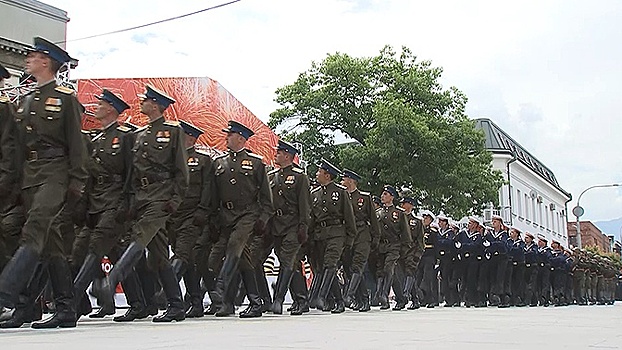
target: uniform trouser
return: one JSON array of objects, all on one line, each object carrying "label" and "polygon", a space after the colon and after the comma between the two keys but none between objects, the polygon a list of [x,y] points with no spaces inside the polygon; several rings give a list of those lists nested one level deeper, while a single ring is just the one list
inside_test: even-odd
[{"label": "uniform trouser", "polygon": [[565,296],[564,293],[566,285],[566,279],[567,273],[564,269],[555,268],[551,273],[553,292],[553,296],[560,301]]},{"label": "uniform trouser", "polygon": [[322,266],[322,270],[327,269],[336,269],[344,249],[345,242],[345,238],[342,234],[342,236],[335,236],[324,239],[318,242],[320,244],[316,247],[320,249],[320,251]]},{"label": "uniform trouser", "polygon": [[598,278],[598,274],[595,272],[591,274],[591,287],[590,285],[592,296],[592,300],[593,302],[597,302],[598,300],[598,292],[597,288]]},{"label": "uniform trouser", "polygon": [[379,249],[379,252],[376,266],[376,270],[377,278],[383,277],[384,278],[392,278],[394,273],[395,267],[400,256],[400,243],[387,243]]},{"label": "uniform trouser", "polygon": [[583,303],[585,300],[585,291],[586,275],[585,270],[580,269],[576,269],[573,274],[573,280],[574,296],[577,303]]},{"label": "uniform trouser", "polygon": [[201,233],[201,228],[193,224],[195,211],[196,208],[178,210],[168,221],[166,227],[167,234],[170,241],[174,256],[173,258],[179,259],[188,265],[194,264],[194,258],[193,250]]},{"label": "uniform trouser", "polygon": [[420,264],[423,274],[422,279],[420,283],[420,287],[424,294],[424,303],[429,304],[433,304],[436,299],[435,291],[438,289],[434,285],[438,283],[437,276],[435,267],[436,261],[436,257],[432,254],[428,255],[424,254],[421,259]]},{"label": "uniform trouser", "polygon": [[501,254],[495,255],[493,254],[489,260],[487,260],[486,264],[488,267],[488,273],[490,286],[489,293],[500,296],[504,294],[504,284],[506,277],[506,271],[508,267],[508,259],[505,254]]},{"label": "uniform trouser", "polygon": [[142,206],[138,211],[137,215],[138,219],[132,227],[132,233],[135,240],[149,251],[149,256],[148,263],[156,272],[162,264],[168,263],[169,253],[169,246],[168,239],[164,230],[166,222],[171,215],[163,209],[165,202],[161,201],[153,201]]},{"label": "uniform trouser", "polygon": [[371,239],[370,228],[366,223],[365,225],[356,227],[358,232],[353,244],[351,251],[351,261],[348,272],[351,274],[357,273],[362,275],[369,256],[371,248]]},{"label": "uniform trouser", "polygon": [[477,290],[481,296],[486,296],[490,291],[490,260],[483,257],[480,262],[478,275],[477,286]]},{"label": "uniform trouser", "polygon": [[91,230],[89,227],[85,226],[78,231],[74,240],[71,252],[71,267],[75,274],[81,267],[84,260],[89,252],[89,246],[90,242]]},{"label": "uniform trouser", "polygon": [[[99,213],[89,214],[89,218],[87,222],[91,221],[95,224],[93,228],[90,232],[90,237],[88,245],[88,251],[100,257],[110,254],[111,250],[118,244],[120,235],[123,231],[123,225],[117,222],[116,217],[116,209],[109,209]],[[81,236],[82,232],[77,235]]]},{"label": "uniform trouser", "polygon": [[440,258],[440,262],[441,286],[441,292],[447,304],[453,304],[458,302],[458,292],[457,285],[458,281],[457,276],[455,273],[455,263],[454,259],[450,256],[444,256]]},{"label": "uniform trouser", "polygon": [[597,298],[598,302],[604,302],[604,277],[603,275],[599,275],[597,279],[597,285],[596,289],[597,291]]},{"label": "uniform trouser", "polygon": [[536,288],[537,288],[538,268],[535,263],[526,263],[524,273],[524,290],[522,296],[523,300],[527,303],[533,305],[537,303],[535,297],[539,295]]},{"label": "uniform trouser", "polygon": [[551,271],[550,269],[550,265],[545,264],[539,266],[538,269],[537,285],[538,295],[541,301],[542,302],[546,303],[550,301],[550,288],[551,290],[550,281],[550,275]]},{"label": "uniform trouser", "polygon": [[522,301],[523,295],[524,285],[525,279],[524,275],[525,271],[525,266],[524,262],[512,262],[508,269],[512,271],[511,274],[511,281],[509,286],[509,290],[506,290],[506,293],[511,297],[511,301],[514,305]]},{"label": "uniform trouser", "polygon": [[471,256],[467,258],[463,257],[461,261],[463,271],[462,278],[462,283],[464,287],[464,292],[465,302],[468,304],[474,304],[478,302],[478,297],[477,295],[478,291],[479,269],[482,264],[480,258],[475,256]]},{"label": "uniform trouser", "polygon": [[18,248],[21,231],[25,219],[23,206],[14,204],[6,207],[0,215],[0,273]]},{"label": "uniform trouser", "polygon": [[275,254],[277,255],[280,264],[280,268],[284,268],[293,269],[295,264],[297,261],[298,253],[302,245],[298,242],[297,229],[298,228],[294,227],[285,232],[281,235],[274,235],[273,238]]},{"label": "uniform trouser", "polygon": [[39,258],[45,249],[46,257],[57,257],[65,259],[65,244],[58,223],[65,200],[67,188],[67,184],[60,181],[55,183],[47,183],[24,189],[22,195],[26,219],[21,231],[20,247],[5,267],[0,275],[0,304],[14,305],[20,292],[24,289],[35,271],[39,262]]}]

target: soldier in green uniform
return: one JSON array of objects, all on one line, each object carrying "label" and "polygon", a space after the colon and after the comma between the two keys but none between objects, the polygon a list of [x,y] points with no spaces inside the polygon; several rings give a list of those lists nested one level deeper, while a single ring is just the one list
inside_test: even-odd
[{"label": "soldier in green uniform", "polygon": [[76,327],[76,314],[73,305],[73,292],[70,269],[66,257],[64,242],[58,225],[52,225],[54,220],[65,206],[71,212],[82,195],[87,175],[85,164],[86,153],[80,127],[81,119],[80,106],[71,89],[56,85],[55,73],[71,59],[65,51],[45,39],[35,37],[33,50],[26,58],[26,71],[37,79],[38,84],[35,90],[28,94],[18,109],[16,120],[19,138],[17,155],[24,156],[22,180],[22,197],[27,218],[22,230],[21,244],[0,275],[0,306],[15,304],[18,293],[22,291],[35,271],[42,252],[47,260],[57,310],[51,318],[40,323],[33,323],[32,328]]},{"label": "soldier in green uniform", "polygon": [[181,126],[185,133],[185,144],[188,155],[187,163],[189,171],[189,185],[184,198],[176,212],[172,215],[167,224],[167,231],[174,254],[171,263],[178,279],[183,277],[187,292],[190,297],[191,308],[186,315],[192,318],[203,317],[202,294],[200,290],[198,277],[195,264],[194,248],[208,219],[211,198],[214,191],[212,183],[213,164],[210,155],[201,150],[195,148],[195,143],[203,131],[188,122],[180,121]]},{"label": "soldier in green uniform", "polygon": [[[403,270],[406,277],[403,290],[403,301],[398,299],[398,302],[404,303],[411,299],[408,309],[412,310],[420,307],[420,302],[417,293],[419,283],[416,279],[417,275],[417,269],[424,250],[424,230],[422,220],[415,215],[414,209],[418,203],[413,197],[404,197],[400,202],[402,208],[404,209],[407,222],[409,226],[413,244],[409,246],[403,246],[400,255],[399,265]],[[396,305],[395,309],[403,308],[403,305]]]},{"label": "soldier in green uniform", "polygon": [[370,303],[368,290],[364,282],[362,283],[364,269],[370,253],[372,244],[377,245],[379,241],[380,231],[371,194],[358,190],[358,183],[361,179],[360,175],[349,169],[343,169],[342,183],[346,188],[350,196],[350,200],[353,207],[357,232],[350,255],[352,257],[348,263],[349,267],[349,281],[344,300],[347,307],[351,307],[357,293],[361,295],[362,301],[359,311],[365,312],[370,310]]},{"label": "soldier in green uniform", "polygon": [[379,295],[380,309],[387,309],[390,307],[388,298],[392,283],[396,264],[400,256],[400,251],[407,251],[413,244],[409,226],[403,209],[394,206],[394,200],[398,194],[394,187],[386,184],[380,197],[383,205],[384,206],[376,211],[380,226],[381,237],[379,245],[379,255],[377,265],[378,280],[377,285],[377,294]]},{"label": "soldier in green uniform", "polygon": [[228,152],[214,159],[214,183],[217,189],[213,203],[213,213],[219,213],[219,222],[220,238],[217,245],[225,248],[225,258],[217,280],[216,291],[218,298],[222,300],[220,309],[216,312],[216,316],[227,316],[233,314],[233,301],[226,297],[230,291],[237,290],[237,285],[231,284],[239,270],[250,302],[249,309],[239,315],[242,318],[261,317],[262,301],[258,291],[250,247],[253,233],[260,236],[265,233],[268,221],[274,213],[272,197],[266,170],[261,157],[252,153],[245,148],[247,140],[255,133],[244,125],[235,121],[229,121],[227,129],[222,130],[227,133],[227,140]]},{"label": "soldier in green uniform", "polygon": [[[86,191],[88,200],[87,235],[88,244],[87,253],[74,280],[74,292],[77,304],[83,296],[88,286],[96,276],[101,267],[101,260],[104,255],[108,255],[118,242],[118,236],[123,229],[118,216],[124,214],[122,207],[124,183],[128,180],[131,167],[132,157],[131,148],[133,144],[133,135],[129,133],[130,129],[119,125],[117,121],[119,115],[130,107],[122,99],[104,88],[101,95],[95,97],[99,99],[97,111],[95,116],[102,124],[103,128],[91,141],[90,147],[91,151],[88,164],[89,178]],[[108,314],[115,313],[113,308]]]},{"label": "soldier in green uniform", "polygon": [[274,242],[274,248],[280,264],[272,310],[273,314],[282,314],[283,303],[292,278],[298,253],[302,243],[306,242],[308,235],[307,231],[310,220],[310,189],[309,180],[303,169],[295,166],[293,162],[295,155],[299,153],[298,149],[283,140],[278,141],[275,163],[280,167],[270,173],[272,192],[274,202],[275,214],[272,220],[272,228],[271,232]]},{"label": "soldier in green uniform", "polygon": [[[316,308],[335,313],[340,313],[344,311],[345,307],[339,284],[335,276],[339,261],[344,249],[352,246],[357,233],[353,211],[346,188],[333,182],[340,172],[334,165],[323,159],[316,174],[316,178],[320,186],[311,191],[312,205],[312,222],[311,227],[318,252],[318,273],[321,269],[321,274],[317,274],[313,277],[321,279]],[[326,300],[330,291],[336,301],[336,307],[331,310]]]},{"label": "soldier in green uniform", "polygon": [[137,220],[132,227],[133,240],[112,269],[105,281],[103,289],[104,298],[108,302],[112,302],[116,285],[127,277],[133,270],[138,261],[144,256],[145,248],[149,250],[150,265],[158,274],[168,301],[167,309],[164,314],[154,318],[153,322],[183,321],[185,317],[180,287],[169,259],[169,246],[167,236],[162,230],[170,216],[176,211],[188,187],[188,177],[187,154],[183,139],[183,132],[178,122],[166,121],[163,116],[164,111],[176,100],[148,85],[145,93],[138,95],[141,100],[141,112],[149,117],[151,123],[136,132],[136,139],[132,149],[133,155],[133,165],[126,189],[129,200],[127,206],[136,208]]}]

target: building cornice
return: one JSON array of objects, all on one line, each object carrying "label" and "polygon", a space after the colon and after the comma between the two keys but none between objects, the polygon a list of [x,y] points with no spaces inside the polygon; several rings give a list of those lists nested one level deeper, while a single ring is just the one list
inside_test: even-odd
[{"label": "building cornice", "polygon": [[57,8],[39,1],[33,0],[0,0],[0,3],[4,3],[8,5],[25,10],[29,12],[33,13],[56,20],[61,21],[65,23],[69,22],[69,18],[66,11]]}]

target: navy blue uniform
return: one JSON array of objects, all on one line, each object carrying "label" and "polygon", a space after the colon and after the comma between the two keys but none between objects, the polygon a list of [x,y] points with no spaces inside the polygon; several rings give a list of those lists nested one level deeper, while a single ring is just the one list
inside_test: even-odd
[{"label": "navy blue uniform", "polygon": [[478,302],[477,293],[477,286],[479,270],[483,256],[482,235],[478,232],[468,232],[468,230],[463,230],[458,233],[456,239],[457,257],[459,262],[458,267],[461,273],[461,279],[462,289],[465,293],[464,297],[466,306],[470,307]]},{"label": "navy blue uniform", "polygon": [[536,260],[538,265],[537,288],[539,296],[540,305],[544,306],[548,306],[550,302],[550,279],[551,267],[550,263],[551,253],[551,249],[547,246],[543,247],[538,247],[537,251]]},{"label": "navy blue uniform", "polygon": [[508,268],[506,271],[506,275],[504,287],[506,295],[510,297],[510,305],[523,305],[524,278],[525,264],[525,244],[523,240],[518,237],[515,241],[510,237],[507,241],[508,253]]}]

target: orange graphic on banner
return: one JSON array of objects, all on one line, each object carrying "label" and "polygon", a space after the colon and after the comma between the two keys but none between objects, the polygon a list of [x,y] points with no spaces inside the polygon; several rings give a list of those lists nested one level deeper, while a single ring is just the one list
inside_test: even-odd
[{"label": "orange graphic on banner", "polygon": [[[211,149],[221,152],[226,150],[226,142],[222,129],[226,127],[229,120],[235,120],[244,124],[254,131],[255,135],[248,140],[247,147],[251,151],[264,157],[264,163],[273,165],[275,149],[278,139],[276,134],[223,87],[216,81],[206,77],[194,78],[131,78],[109,79],[90,79],[78,80],[78,98],[85,106],[87,111],[94,112],[99,101],[95,98],[105,88],[120,96],[132,107],[119,117],[120,124],[129,121],[134,125],[142,126],[148,123],[148,118],[140,113],[140,103],[137,94],[145,92],[145,85],[149,84],[173,97],[177,102],[165,111],[165,118],[172,120],[182,120],[190,122],[203,130],[204,134],[199,138],[198,143]],[[82,125],[85,130],[101,127],[100,122],[90,115],[85,115]]]}]

